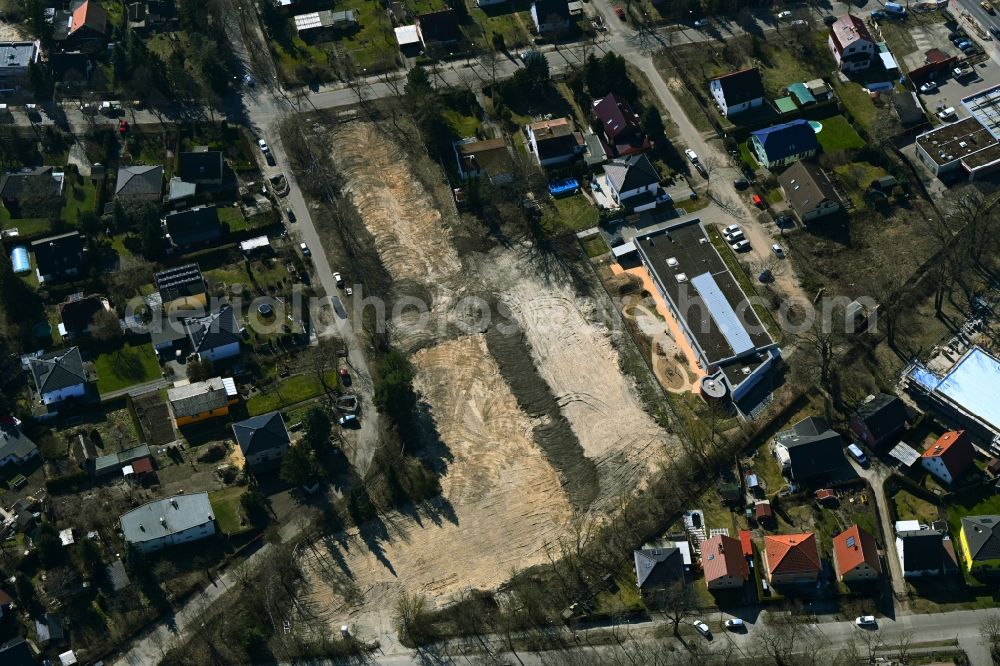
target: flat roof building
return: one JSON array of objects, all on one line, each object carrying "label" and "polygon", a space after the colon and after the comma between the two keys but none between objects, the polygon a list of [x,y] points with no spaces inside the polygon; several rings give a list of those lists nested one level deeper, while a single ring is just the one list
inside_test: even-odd
[{"label": "flat roof building", "polygon": [[934,129],[917,136],[916,141],[916,153],[921,162],[939,178],[964,174],[973,180],[1000,168],[1000,143],[991,131],[975,115]]},{"label": "flat roof building", "polygon": [[702,380],[702,393],[708,398],[729,398],[738,404],[764,376],[780,355],[780,351],[754,311],[747,297],[708,238],[698,218],[635,238],[633,242],[653,281],[697,357],[696,362],[708,375]]},{"label": "flat roof building", "polygon": [[180,495],[147,503],[121,516],[120,521],[122,532],[126,541],[135,545],[144,552],[151,552],[167,546],[197,540],[211,536],[215,533],[213,511],[207,493],[203,492],[189,495]]}]

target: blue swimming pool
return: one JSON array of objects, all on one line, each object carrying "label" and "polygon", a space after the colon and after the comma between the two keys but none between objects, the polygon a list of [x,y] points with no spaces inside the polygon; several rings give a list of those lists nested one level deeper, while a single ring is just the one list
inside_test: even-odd
[{"label": "blue swimming pool", "polygon": [[578,180],[575,178],[569,178],[551,183],[548,186],[551,196],[555,197],[574,193],[578,191],[580,186]]},{"label": "blue swimming pool", "polygon": [[19,273],[30,271],[30,263],[27,249],[23,246],[19,246],[12,249],[10,257],[14,272]]}]

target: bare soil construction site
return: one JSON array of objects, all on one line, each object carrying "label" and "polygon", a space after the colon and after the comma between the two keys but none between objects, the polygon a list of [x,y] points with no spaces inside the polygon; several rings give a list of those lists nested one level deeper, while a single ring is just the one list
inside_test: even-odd
[{"label": "bare soil construction site", "polygon": [[[383,633],[387,615],[402,592],[425,594],[431,603],[442,604],[468,588],[495,588],[516,571],[544,562],[578,515],[599,516],[613,509],[622,493],[636,492],[656,466],[666,464],[678,448],[675,436],[657,424],[640,394],[655,382],[649,373],[637,378],[622,371],[624,355],[637,353],[594,275],[587,273],[595,288],[586,294],[560,273],[543,270],[527,243],[504,246],[483,242],[459,251],[455,235],[482,233],[458,215],[451,203],[423,186],[413,169],[439,169],[428,158],[409,156],[373,125],[356,121],[332,131],[334,160],[384,267],[396,286],[413,284],[433,296],[432,318],[418,331],[414,320],[393,323],[393,343],[409,354],[417,376],[413,385],[443,448],[442,500],[414,512],[386,517],[379,526],[353,532],[341,541],[330,540],[303,551],[310,608],[322,608],[332,624],[355,623],[362,636]],[[478,317],[476,328],[461,327],[472,317],[459,303],[471,296],[490,306],[490,321]]]}]

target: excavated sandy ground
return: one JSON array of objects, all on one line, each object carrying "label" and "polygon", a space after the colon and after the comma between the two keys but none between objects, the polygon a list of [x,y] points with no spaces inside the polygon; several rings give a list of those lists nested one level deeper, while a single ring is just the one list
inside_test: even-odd
[{"label": "excavated sandy ground", "polygon": [[415,387],[429,405],[441,438],[453,458],[441,482],[444,494],[454,518],[422,519],[418,526],[410,517],[397,516],[409,533],[380,543],[381,553],[377,557],[356,534],[342,549],[342,567],[351,572],[354,586],[363,593],[359,604],[345,603],[340,588],[329,580],[330,557],[308,551],[304,562],[312,607],[328,609],[340,622],[348,619],[363,626],[379,616],[378,609],[391,608],[402,591],[424,593],[431,602],[441,602],[469,587],[494,588],[508,578],[512,572],[544,561],[546,547],[555,544],[571,520],[571,511],[556,473],[532,441],[533,424],[521,410],[480,335],[456,339],[419,352],[411,359],[417,371]]},{"label": "excavated sandy ground", "polygon": [[430,196],[410,171],[405,153],[372,126],[365,123],[350,123],[337,128],[333,137],[333,144],[346,148],[332,151],[335,165],[347,180],[345,189],[352,197],[376,243],[377,249],[386,269],[394,279],[411,279],[433,284],[455,274],[460,268],[459,258],[452,245],[442,240],[448,235],[440,214]]}]

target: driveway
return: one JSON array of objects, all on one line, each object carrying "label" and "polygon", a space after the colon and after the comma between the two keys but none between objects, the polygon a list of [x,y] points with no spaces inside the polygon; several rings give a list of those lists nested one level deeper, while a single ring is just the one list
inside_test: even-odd
[{"label": "driveway", "polygon": [[883,485],[886,479],[892,474],[892,470],[877,460],[872,460],[869,468],[865,468],[860,465],[852,458],[848,457],[851,464],[860,477],[864,478],[872,488],[885,542],[885,560],[889,567],[895,597],[898,601],[905,597],[907,588],[895,546],[895,529],[888,507],[888,500],[883,491]]}]

